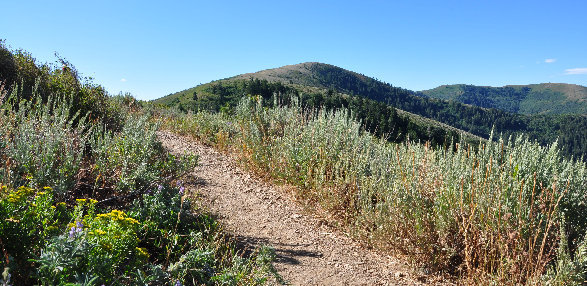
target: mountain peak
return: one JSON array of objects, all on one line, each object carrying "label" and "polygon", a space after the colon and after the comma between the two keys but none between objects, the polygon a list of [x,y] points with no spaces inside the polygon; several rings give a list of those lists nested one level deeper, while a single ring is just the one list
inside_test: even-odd
[{"label": "mountain peak", "polygon": [[341,87],[347,86],[343,83],[348,81],[357,82],[367,82],[375,80],[361,74],[344,69],[340,67],[329,64],[317,62],[306,62],[302,63],[283,66],[278,68],[268,69],[252,73],[242,74],[229,79],[253,79],[266,80],[270,82],[280,82],[286,84],[293,84],[323,88],[330,88],[334,87],[343,91],[349,91]]},{"label": "mountain peak", "polygon": [[307,76],[311,75],[313,70],[314,70],[318,67],[336,67],[334,66],[317,62],[306,62],[292,65],[288,65],[276,68],[269,69],[263,70],[257,72],[249,73],[238,75],[231,79],[247,79],[252,78],[265,79],[269,81],[281,81],[289,79],[294,79],[301,75]]}]

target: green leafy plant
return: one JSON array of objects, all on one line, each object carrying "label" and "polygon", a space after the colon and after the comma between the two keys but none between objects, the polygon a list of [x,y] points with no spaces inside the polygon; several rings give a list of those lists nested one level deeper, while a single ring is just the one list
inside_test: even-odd
[{"label": "green leafy plant", "polygon": [[64,204],[55,205],[51,188],[46,188],[39,190],[23,186],[13,190],[4,185],[0,185],[0,245],[4,259],[0,260],[0,268],[10,268],[13,279],[27,281],[32,271],[32,266],[29,261],[44,245],[44,240],[59,233],[59,229],[68,218]]},{"label": "green leafy plant", "polygon": [[149,260],[153,263],[160,263],[167,268],[169,274],[173,281],[178,281],[184,285],[211,285],[216,284],[227,285],[261,285],[274,276],[279,282],[279,276],[271,264],[274,259],[269,248],[262,248],[257,255],[249,258],[244,258],[238,255],[232,247],[223,239],[219,223],[206,213],[193,212],[193,207],[183,188],[182,182],[178,181],[174,187],[160,185],[142,196],[141,200],[136,200],[129,214],[133,217],[143,222],[139,230],[140,246],[149,252]]},{"label": "green leafy plant", "polygon": [[557,253],[556,262],[549,268],[547,273],[542,277],[543,283],[550,285],[583,285],[587,280],[587,239],[584,239],[577,247],[577,249],[572,258],[569,248],[569,241],[565,230],[566,224],[562,223],[560,226],[560,236],[559,245]]},{"label": "green leafy plant", "polygon": [[87,216],[83,219],[87,226],[83,228],[89,242],[97,246],[89,253],[89,268],[90,272],[100,274],[101,278],[107,283],[113,282],[109,277],[115,277],[122,274],[126,275],[141,263],[147,261],[148,257],[146,250],[137,247],[138,243],[137,231],[139,222],[136,220],[127,216],[124,212],[118,210],[114,210],[108,213],[99,214],[94,217]]},{"label": "green leafy plant", "polygon": [[207,283],[215,275],[214,271],[215,257],[213,251],[207,250],[193,249],[181,256],[178,261],[170,265],[169,270],[173,277],[181,281],[190,281],[193,285],[197,285]]},{"label": "green leafy plant", "polygon": [[71,214],[73,221],[65,227],[67,233],[52,238],[42,252],[38,259],[33,260],[39,264],[38,271],[38,279],[48,284],[60,284],[82,279],[89,282],[115,284],[127,279],[137,269],[148,260],[148,254],[145,249],[137,247],[138,243],[137,231],[139,222],[127,216],[124,212],[117,210],[101,214],[95,214],[95,200],[78,199],[77,204]]},{"label": "green leafy plant", "polygon": [[88,255],[96,246],[89,243],[84,237],[76,236],[61,235],[54,237],[47,241],[47,246],[41,252],[40,256],[33,261],[38,264],[37,273],[36,275],[41,283],[48,285],[56,285],[69,283],[74,281],[83,274],[90,275],[89,280],[85,285],[91,285],[100,278],[94,273],[88,273],[87,268],[89,257]]}]

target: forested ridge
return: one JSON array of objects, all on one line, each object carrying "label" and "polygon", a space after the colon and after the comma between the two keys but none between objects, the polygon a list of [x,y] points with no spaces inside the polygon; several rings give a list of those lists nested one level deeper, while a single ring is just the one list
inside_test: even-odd
[{"label": "forested ridge", "polygon": [[308,111],[321,109],[330,110],[348,109],[352,112],[352,116],[362,122],[364,129],[380,137],[384,137],[390,142],[402,142],[409,139],[414,141],[429,142],[434,146],[450,146],[450,142],[458,142],[463,135],[465,141],[477,143],[481,138],[472,135],[457,129],[422,117],[407,113],[383,102],[360,96],[340,93],[332,89],[315,89],[303,91],[299,86],[295,87],[285,85],[279,82],[270,82],[264,79],[237,79],[235,80],[221,81],[184,91],[182,98],[176,97],[165,104],[178,107],[181,111],[210,111],[231,113],[242,97],[248,95],[255,95],[263,98],[266,106],[271,107],[282,104],[290,105],[292,99],[297,100]]},{"label": "forested ridge", "polygon": [[[527,115],[509,112],[494,108],[485,108],[450,100],[430,98],[409,90],[399,88],[363,75],[330,65],[317,63],[305,63],[236,77],[206,84],[164,97],[156,102],[189,110],[228,110],[235,105],[239,98],[245,95],[260,95],[268,99],[274,94],[281,94],[284,99],[294,94],[311,105],[323,105],[328,108],[335,107],[349,107],[364,123],[367,130],[388,134],[390,138],[405,139],[409,133],[411,139],[424,141],[429,140],[436,144],[442,144],[454,136],[454,132],[421,126],[415,121],[394,119],[394,113],[401,110],[422,116],[487,139],[491,133],[507,136],[523,133],[545,146],[557,141],[565,156],[579,158],[587,154],[587,116],[579,114],[549,114]],[[393,108],[388,110],[387,105]]]},{"label": "forested ridge", "polygon": [[419,92],[416,95],[427,97],[448,100],[452,100],[463,103],[488,108],[494,108],[513,113],[518,113],[530,115],[535,114],[587,114],[587,87],[578,85],[558,83],[541,83],[543,84],[519,85],[515,85],[500,87],[479,86],[462,84],[450,85],[445,85],[432,89]]}]

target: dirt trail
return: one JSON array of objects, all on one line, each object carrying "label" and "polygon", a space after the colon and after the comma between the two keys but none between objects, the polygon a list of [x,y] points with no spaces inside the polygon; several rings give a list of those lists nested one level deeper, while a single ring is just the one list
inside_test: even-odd
[{"label": "dirt trail", "polygon": [[414,285],[422,284],[411,275],[407,266],[390,257],[383,256],[363,248],[344,235],[321,223],[320,220],[304,213],[301,207],[295,203],[285,187],[276,186],[261,180],[242,170],[233,159],[188,138],[161,131],[158,135],[165,147],[175,154],[191,153],[200,155],[199,165],[195,168],[186,181],[188,187],[199,193],[203,201],[213,214],[218,215],[226,230],[235,236],[239,244],[250,249],[262,244],[269,245],[275,249],[277,256],[275,266],[284,279],[292,285]]}]

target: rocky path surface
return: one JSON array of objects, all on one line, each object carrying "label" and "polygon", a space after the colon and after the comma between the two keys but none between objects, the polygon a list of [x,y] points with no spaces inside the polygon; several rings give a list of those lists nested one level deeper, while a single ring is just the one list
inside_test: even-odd
[{"label": "rocky path surface", "polygon": [[263,244],[271,246],[276,251],[277,259],[274,265],[285,280],[292,285],[417,285],[421,283],[412,276],[407,266],[390,257],[383,256],[363,248],[343,234],[321,223],[321,220],[305,213],[301,207],[293,201],[293,197],[287,192],[287,188],[265,182],[242,170],[234,160],[227,156],[188,138],[164,131],[157,133],[165,147],[175,154],[191,153],[199,155],[199,164],[186,180],[188,188],[198,193],[206,207],[214,214],[219,217],[226,231],[233,235],[239,244],[246,249],[252,249]]}]

